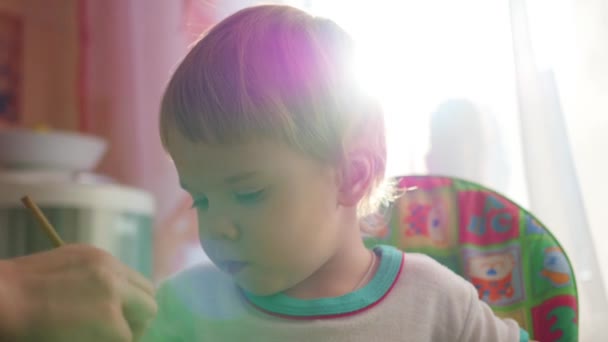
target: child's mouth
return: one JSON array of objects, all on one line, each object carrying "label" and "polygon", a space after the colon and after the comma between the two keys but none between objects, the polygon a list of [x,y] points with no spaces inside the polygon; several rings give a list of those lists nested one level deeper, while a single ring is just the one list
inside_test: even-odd
[{"label": "child's mouth", "polygon": [[218,264],[219,268],[228,273],[232,275],[234,275],[238,273],[248,265],[246,262],[234,261],[223,261],[219,263]]}]

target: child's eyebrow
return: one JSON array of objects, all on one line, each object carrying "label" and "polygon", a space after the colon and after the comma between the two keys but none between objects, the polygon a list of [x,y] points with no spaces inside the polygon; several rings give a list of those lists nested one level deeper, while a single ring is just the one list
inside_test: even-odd
[{"label": "child's eyebrow", "polygon": [[[256,176],[260,173],[258,172],[252,171],[250,172],[245,172],[241,173],[228,177],[224,180],[225,183],[231,185],[247,180]],[[192,189],[182,181],[179,182],[181,188],[186,191],[190,193],[193,193]]]}]

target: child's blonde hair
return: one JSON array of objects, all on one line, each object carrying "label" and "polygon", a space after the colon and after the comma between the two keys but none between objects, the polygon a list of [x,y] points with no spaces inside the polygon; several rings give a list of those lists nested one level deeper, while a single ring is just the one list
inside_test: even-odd
[{"label": "child's blonde hair", "polygon": [[259,138],[268,138],[283,142],[324,162],[339,162],[350,144],[355,142],[373,156],[373,182],[366,197],[357,208],[360,216],[373,212],[382,196],[376,196],[383,183],[386,161],[386,152],[383,116],[379,104],[360,90],[351,70],[354,45],[349,35],[332,21],[312,16],[303,11],[288,6],[264,5],[241,10],[216,25],[195,44],[176,70],[167,87],[162,101],[160,119],[161,137],[165,146],[169,143],[168,127],[175,127],[191,141],[213,144],[231,144]]}]

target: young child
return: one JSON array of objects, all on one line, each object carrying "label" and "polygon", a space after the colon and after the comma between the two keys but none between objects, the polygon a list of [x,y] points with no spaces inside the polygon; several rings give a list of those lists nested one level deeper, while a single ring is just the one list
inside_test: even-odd
[{"label": "young child", "polygon": [[172,77],[164,96],[161,111],[161,137],[175,164],[182,187],[190,193],[198,216],[201,245],[215,265],[194,267],[165,282],[158,294],[160,313],[148,332],[145,341],[520,341],[528,338],[514,321],[496,318],[488,306],[479,300],[474,286],[427,256],[403,253],[386,245],[366,250],[361,237],[359,219],[374,210],[383,182],[386,154],[383,117],[379,106],[362,92],[352,78],[351,61],[354,47],[350,37],[334,23],[286,6],[265,5],[241,10],[215,26],[192,48]]}]

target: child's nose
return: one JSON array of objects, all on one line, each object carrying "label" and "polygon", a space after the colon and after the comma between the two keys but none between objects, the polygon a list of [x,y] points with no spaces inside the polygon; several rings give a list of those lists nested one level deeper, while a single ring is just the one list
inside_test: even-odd
[{"label": "child's nose", "polygon": [[228,240],[235,241],[239,239],[240,235],[239,229],[233,222],[230,218],[226,217],[219,217],[214,219],[210,220],[204,223],[201,232],[204,238],[211,239],[215,239]]}]

